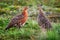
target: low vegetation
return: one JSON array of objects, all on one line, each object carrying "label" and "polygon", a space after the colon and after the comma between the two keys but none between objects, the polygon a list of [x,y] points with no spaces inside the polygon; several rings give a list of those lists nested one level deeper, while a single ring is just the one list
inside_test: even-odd
[{"label": "low vegetation", "polygon": [[49,40],[59,40],[60,36],[60,24],[58,23],[52,23],[53,29],[54,30],[50,31],[48,29],[47,34],[45,38],[43,34],[41,36],[40,32],[41,34],[40,27],[38,25],[36,20],[28,19],[27,24],[26,22],[25,26],[21,27],[20,29],[16,27],[11,28],[8,30],[4,30],[9,22],[11,18],[11,17],[6,18],[8,17],[0,17],[0,40],[34,40],[32,39],[37,40],[46,40],[44,39]]}]

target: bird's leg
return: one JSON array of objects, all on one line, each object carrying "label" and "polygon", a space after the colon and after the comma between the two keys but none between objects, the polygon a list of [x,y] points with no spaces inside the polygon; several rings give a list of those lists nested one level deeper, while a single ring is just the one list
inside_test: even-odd
[{"label": "bird's leg", "polygon": [[17,26],[19,28],[22,26],[18,23]]},{"label": "bird's leg", "polygon": [[41,24],[41,29],[42,31],[46,31],[46,27],[44,23],[42,26]]},{"label": "bird's leg", "polygon": [[45,28],[45,24],[42,24],[41,27],[44,28]]},{"label": "bird's leg", "polygon": [[22,26],[24,26],[26,24],[24,23]]}]

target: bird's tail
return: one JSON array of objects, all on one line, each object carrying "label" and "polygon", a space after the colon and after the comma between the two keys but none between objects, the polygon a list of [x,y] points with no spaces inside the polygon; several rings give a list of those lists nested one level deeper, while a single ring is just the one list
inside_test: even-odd
[{"label": "bird's tail", "polygon": [[4,29],[7,30],[13,26],[13,25],[10,24]]},{"label": "bird's tail", "polygon": [[10,28],[10,27],[7,26],[5,29],[6,30]]}]

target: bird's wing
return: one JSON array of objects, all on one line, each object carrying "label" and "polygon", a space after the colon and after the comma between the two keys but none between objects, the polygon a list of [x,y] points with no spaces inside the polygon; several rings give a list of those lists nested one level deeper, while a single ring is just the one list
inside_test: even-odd
[{"label": "bird's wing", "polygon": [[47,20],[44,16],[39,14],[38,17],[38,23],[39,21],[41,25],[42,24],[46,22]]},{"label": "bird's wing", "polygon": [[17,16],[16,15],[16,19],[19,19],[17,20],[22,19],[24,18],[24,15],[22,14]]},{"label": "bird's wing", "polygon": [[24,18],[24,16],[22,15],[23,14],[19,15],[13,18],[12,21],[13,23],[17,23],[19,19],[20,20]]}]

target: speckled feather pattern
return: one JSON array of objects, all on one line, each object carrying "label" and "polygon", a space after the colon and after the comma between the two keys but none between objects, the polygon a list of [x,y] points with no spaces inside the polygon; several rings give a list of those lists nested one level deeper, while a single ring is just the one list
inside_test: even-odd
[{"label": "speckled feather pattern", "polygon": [[43,11],[39,10],[40,11],[37,18],[38,23],[41,28],[48,29],[52,28],[50,21],[46,18]]}]

